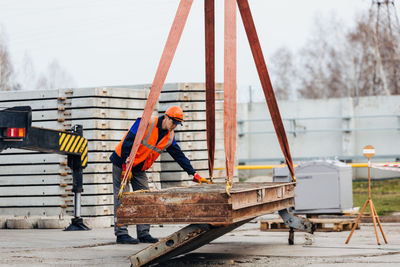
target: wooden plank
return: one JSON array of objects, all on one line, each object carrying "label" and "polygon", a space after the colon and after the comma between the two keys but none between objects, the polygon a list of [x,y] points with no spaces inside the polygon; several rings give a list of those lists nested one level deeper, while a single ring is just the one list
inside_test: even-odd
[{"label": "wooden plank", "polygon": [[[315,226],[315,232],[331,232],[346,231],[350,231],[353,227],[356,221],[356,218],[333,218],[335,219],[327,218],[308,218]],[[283,222],[281,219],[275,219],[273,220],[264,220],[260,222],[260,231],[288,231],[289,229]]]}]

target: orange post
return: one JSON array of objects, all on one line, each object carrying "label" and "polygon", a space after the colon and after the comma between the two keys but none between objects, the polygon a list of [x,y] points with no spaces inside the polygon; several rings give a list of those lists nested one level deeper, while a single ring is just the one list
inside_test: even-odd
[{"label": "orange post", "polygon": [[367,206],[369,204],[372,219],[376,236],[378,246],[379,244],[380,246],[380,240],[378,232],[377,225],[378,225],[383,237],[386,244],[388,243],[379,218],[373,203],[371,195],[371,162],[370,158],[374,156],[375,152],[374,146],[368,145],[363,148],[363,153],[368,159],[368,198],[365,203],[357,219],[355,224],[352,229],[345,243],[346,244],[348,244],[354,232],[354,231],[358,225],[361,217]]}]

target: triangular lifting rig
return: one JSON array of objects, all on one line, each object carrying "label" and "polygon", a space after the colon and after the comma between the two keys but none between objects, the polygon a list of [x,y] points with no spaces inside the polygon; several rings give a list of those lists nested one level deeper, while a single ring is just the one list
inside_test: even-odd
[{"label": "triangular lifting rig", "polygon": [[[278,139],[293,181],[296,182],[293,164],[286,135],[266,65],[248,2],[248,0],[225,0],[224,47],[224,143],[226,159],[226,190],[228,194],[233,184],[234,163],[236,148],[236,2],[237,2],[256,66],[261,83]],[[181,0],[155,75],[133,146],[127,161],[127,170],[121,184],[119,195],[120,198],[128,180],[128,176],[132,168],[135,156],[148,124],[155,106],[158,100],[187,19],[193,0]],[[206,81],[206,112],[208,157],[209,173],[211,181],[213,176],[215,144],[215,37],[214,0],[204,0],[205,4],[205,51]]]},{"label": "triangular lifting rig", "polygon": [[[233,184],[234,162],[236,147],[236,1],[239,8],[251,49],[278,139],[293,181],[295,182],[294,169],[284,128],[258,38],[249,5],[247,0],[225,0],[224,73],[224,140],[226,159],[226,193],[230,196],[230,189]],[[140,266],[164,261],[170,258],[195,249],[215,239],[249,221],[254,218],[245,217],[233,223],[221,224],[216,223],[191,224],[150,246],[138,252],[130,257],[132,266]],[[142,117],[141,121],[127,164],[127,171],[123,179],[119,196],[120,198],[128,179],[128,175],[134,162],[134,158],[162,89],[167,74],[186,22],[193,0],[181,0],[160,61]],[[204,0],[205,6],[205,54],[206,76],[206,104],[207,138],[209,173],[211,180],[213,176],[215,143],[215,55],[214,0]],[[294,234],[293,228],[312,233],[314,229],[313,224],[303,218],[295,217],[284,208],[278,211],[285,224],[290,227],[289,236],[289,244],[293,244]],[[233,194],[236,189],[231,189]],[[218,187],[215,183],[212,187]]]}]

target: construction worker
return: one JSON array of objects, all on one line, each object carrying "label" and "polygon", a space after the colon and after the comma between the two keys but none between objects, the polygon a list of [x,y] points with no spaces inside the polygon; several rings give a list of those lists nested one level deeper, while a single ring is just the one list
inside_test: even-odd
[{"label": "construction worker", "polygon": [[[151,167],[162,151],[166,150],[179,165],[191,176],[193,176],[193,181],[199,183],[208,181],[200,176],[194,169],[189,160],[184,154],[174,138],[174,130],[177,125],[182,125],[183,119],[183,112],[181,108],[177,106],[171,106],[162,116],[152,118],[147,128],[141,143],[135,156],[131,174],[132,174],[131,183],[133,191],[143,189],[149,189],[147,176],[145,171]],[[110,158],[113,165],[112,173],[113,177],[114,203],[114,232],[117,238],[116,243],[121,244],[155,243],[159,240],[151,236],[149,232],[150,228],[148,224],[137,225],[137,240],[128,234],[127,226],[116,227],[116,209],[122,203],[118,196],[122,179],[124,176],[128,158],[130,154],[139,125],[141,119],[139,117],[130,129],[116,147]]]}]

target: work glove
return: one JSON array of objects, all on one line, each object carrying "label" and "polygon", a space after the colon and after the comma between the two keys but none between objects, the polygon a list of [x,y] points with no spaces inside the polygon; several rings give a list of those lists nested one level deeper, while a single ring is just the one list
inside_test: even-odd
[{"label": "work glove", "polygon": [[211,184],[211,182],[206,179],[201,177],[198,173],[195,173],[193,177],[193,182],[200,183],[198,184],[204,183]]},{"label": "work glove", "polygon": [[[121,165],[123,166],[122,167],[121,180],[124,178],[126,171],[127,167],[125,163]],[[128,177],[128,181],[130,181],[132,177],[132,172],[130,172]]]}]

